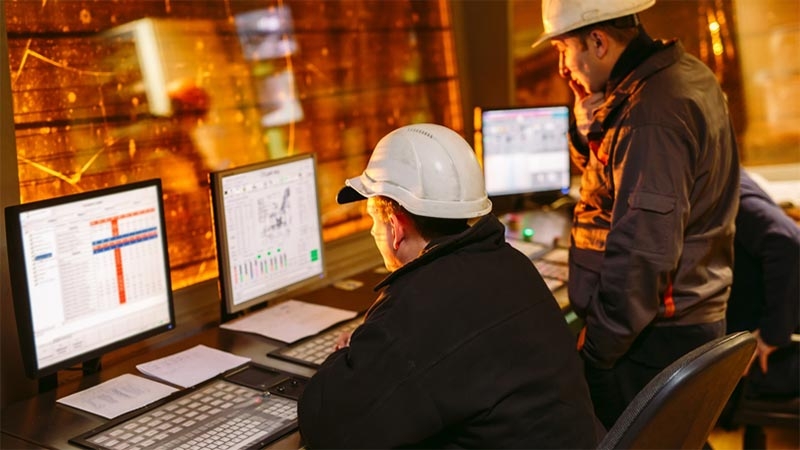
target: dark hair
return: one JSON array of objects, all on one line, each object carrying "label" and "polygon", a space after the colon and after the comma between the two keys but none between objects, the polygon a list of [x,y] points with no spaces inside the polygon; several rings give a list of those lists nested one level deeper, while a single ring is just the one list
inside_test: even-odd
[{"label": "dark hair", "polygon": [[453,219],[437,218],[417,215],[410,212],[403,207],[396,201],[390,198],[383,196],[374,197],[376,210],[382,220],[387,221],[389,214],[402,215],[411,220],[417,230],[422,237],[429,241],[436,238],[441,237],[458,234],[469,228],[468,219]]},{"label": "dark hair", "polygon": [[569,32],[565,33],[565,37],[577,37],[583,46],[586,47],[588,37],[593,30],[599,29],[607,34],[614,40],[624,45],[626,45],[640,34],[644,30],[639,20],[638,15],[633,14],[588,25]]}]

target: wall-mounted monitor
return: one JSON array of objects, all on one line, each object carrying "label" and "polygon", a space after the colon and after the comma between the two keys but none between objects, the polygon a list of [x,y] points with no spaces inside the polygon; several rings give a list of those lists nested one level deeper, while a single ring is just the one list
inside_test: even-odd
[{"label": "wall-mounted monitor", "polygon": [[25,371],[29,377],[42,379],[80,363],[97,362],[103,354],[174,328],[175,322],[161,184],[160,180],[156,179],[7,207],[5,211],[9,265],[14,308]]},{"label": "wall-mounted monitor", "polygon": [[316,158],[311,152],[219,171],[211,172],[211,191],[219,270],[219,283],[224,321],[249,308],[262,305],[284,294],[313,284],[326,276],[317,183]]},{"label": "wall-mounted monitor", "polygon": [[570,162],[568,137],[569,121],[569,110],[567,106],[549,106],[482,109],[476,116],[476,145],[480,150],[487,192],[495,205],[501,206],[509,201],[513,203],[512,209],[519,208],[523,200],[530,200],[536,203],[548,203],[570,192]]}]

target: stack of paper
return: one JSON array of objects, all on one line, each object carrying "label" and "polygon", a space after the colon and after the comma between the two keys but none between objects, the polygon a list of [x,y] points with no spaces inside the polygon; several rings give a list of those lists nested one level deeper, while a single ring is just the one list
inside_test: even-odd
[{"label": "stack of paper", "polygon": [[212,378],[220,374],[249,362],[250,358],[243,357],[202,345],[198,345],[190,349],[162,358],[145,363],[136,366],[139,371],[145,374],[168,382],[181,387],[190,387]]}]

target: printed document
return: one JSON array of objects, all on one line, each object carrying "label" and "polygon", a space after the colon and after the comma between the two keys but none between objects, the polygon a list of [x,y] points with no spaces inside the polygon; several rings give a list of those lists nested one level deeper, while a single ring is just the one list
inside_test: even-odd
[{"label": "printed document", "polygon": [[315,334],[337,323],[356,317],[357,312],[295,300],[288,300],[276,305],[268,307],[227,323],[223,323],[220,327],[226,329],[254,333],[290,344],[298,340]]},{"label": "printed document", "polygon": [[127,412],[143,407],[176,391],[176,388],[132,374],[124,374],[92,387],[59,399],[57,402],[101,416],[108,419],[112,419]]},{"label": "printed document", "polygon": [[231,353],[201,345],[198,345],[187,350],[162,358],[135,366],[142,373],[185,388],[191,387],[229,370],[240,366],[250,361],[250,358],[238,356]]}]

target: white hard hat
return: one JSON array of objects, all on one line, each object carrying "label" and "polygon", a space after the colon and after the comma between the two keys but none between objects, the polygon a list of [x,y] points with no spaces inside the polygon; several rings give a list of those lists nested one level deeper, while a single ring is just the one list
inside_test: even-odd
[{"label": "white hard hat", "polygon": [[544,32],[531,46],[535,47],[549,39],[591,24],[597,23],[637,13],[654,5],[656,0],[542,0],[542,17]]},{"label": "white hard hat", "polygon": [[440,218],[472,218],[482,216],[490,212],[492,205],[487,196],[482,172],[471,147],[458,133],[444,126],[433,124],[415,124],[398,128],[381,139],[376,146],[365,170],[360,176],[346,180],[345,185],[336,198],[339,203],[347,203],[375,196],[383,196],[393,199],[411,213],[422,216]]}]

